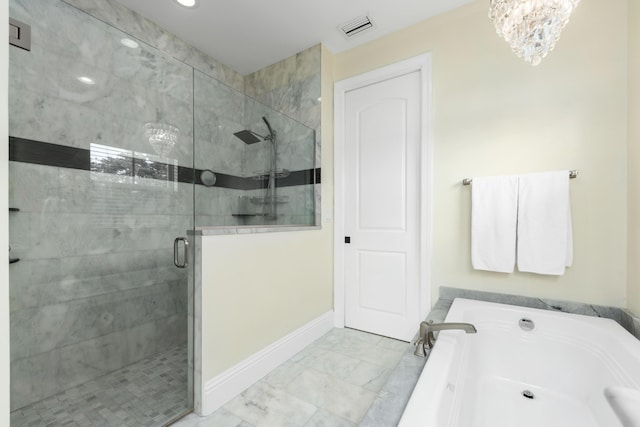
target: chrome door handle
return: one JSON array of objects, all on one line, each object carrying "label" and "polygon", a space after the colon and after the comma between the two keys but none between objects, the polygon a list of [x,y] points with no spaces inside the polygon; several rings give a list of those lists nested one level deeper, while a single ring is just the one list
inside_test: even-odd
[{"label": "chrome door handle", "polygon": [[[189,256],[189,252],[188,248],[189,246],[188,239],[184,237],[179,237],[174,240],[174,265],[179,268],[186,268],[188,264]],[[178,250],[180,241],[184,242],[184,261],[180,264]]]}]

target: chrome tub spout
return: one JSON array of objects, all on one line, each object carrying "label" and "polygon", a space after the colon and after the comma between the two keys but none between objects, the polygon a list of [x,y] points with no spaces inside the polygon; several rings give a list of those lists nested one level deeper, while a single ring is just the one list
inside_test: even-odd
[{"label": "chrome tub spout", "polygon": [[449,323],[440,323],[434,324],[432,320],[428,322],[424,321],[420,324],[419,337],[415,343],[416,349],[413,355],[424,357],[426,357],[428,353],[434,346],[436,339],[434,332],[445,330],[464,330],[467,334],[472,333],[477,333],[475,326],[469,323],[457,323],[453,322]]}]

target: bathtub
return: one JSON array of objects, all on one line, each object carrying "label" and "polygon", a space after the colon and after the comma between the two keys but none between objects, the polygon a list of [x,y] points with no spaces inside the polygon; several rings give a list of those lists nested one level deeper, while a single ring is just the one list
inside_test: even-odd
[{"label": "bathtub", "polygon": [[446,318],[446,322],[467,322],[476,325],[477,334],[466,334],[462,331],[441,331],[399,423],[399,427],[541,427],[618,427],[640,427],[640,342],[613,320],[500,304],[460,299],[456,298]]}]

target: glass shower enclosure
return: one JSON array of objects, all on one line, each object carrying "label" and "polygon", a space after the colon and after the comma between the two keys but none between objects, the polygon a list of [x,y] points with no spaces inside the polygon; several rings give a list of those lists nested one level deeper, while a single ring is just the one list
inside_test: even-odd
[{"label": "glass shower enclosure", "polygon": [[[295,225],[308,226],[315,225],[316,175],[314,130],[196,70],[194,76],[195,165],[196,179],[195,197],[195,227],[229,227]],[[215,185],[207,185],[207,176],[211,176],[214,171]]]},{"label": "glass shower enclosure", "polygon": [[188,277],[186,269],[174,266],[173,240],[193,228],[193,69],[60,1],[11,0],[11,17],[32,25],[32,50],[10,48],[10,208],[10,243],[14,262],[10,268],[11,376],[12,425],[59,425],[75,421],[79,425],[162,425],[193,407],[188,360]]},{"label": "glass shower enclosure", "polygon": [[[188,273],[194,262],[185,265],[187,249],[179,239],[198,227],[315,225],[315,132],[163,52],[60,1],[10,0],[10,17],[32,25],[32,50],[10,48],[9,126],[10,226],[11,421],[13,426],[78,424],[124,426],[163,425],[193,409],[193,342],[191,320],[193,292]],[[250,144],[238,135],[256,138]]]}]

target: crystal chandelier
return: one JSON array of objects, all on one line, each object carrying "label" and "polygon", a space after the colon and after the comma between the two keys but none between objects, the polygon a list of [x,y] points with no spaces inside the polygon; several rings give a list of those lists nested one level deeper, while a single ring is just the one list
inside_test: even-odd
[{"label": "crystal chandelier", "polygon": [[573,10],[578,4],[580,0],[490,0],[489,18],[494,22],[497,33],[506,40],[517,55],[534,66],[538,65],[541,61],[554,47]]},{"label": "crystal chandelier", "polygon": [[144,125],[145,135],[155,152],[162,157],[167,157],[178,140],[179,130],[177,127],[165,123],[157,122],[155,123],[147,123]]}]

